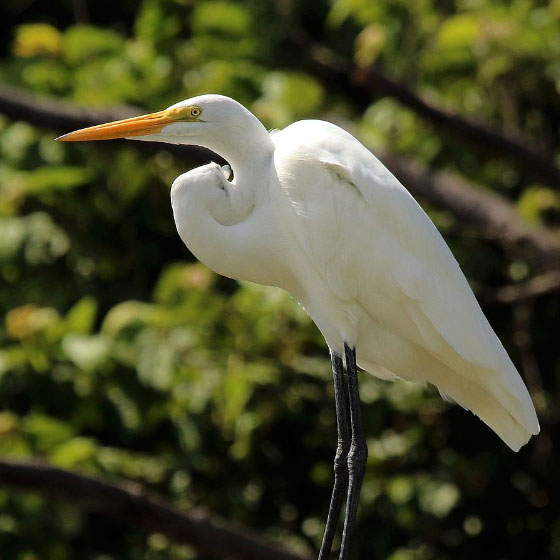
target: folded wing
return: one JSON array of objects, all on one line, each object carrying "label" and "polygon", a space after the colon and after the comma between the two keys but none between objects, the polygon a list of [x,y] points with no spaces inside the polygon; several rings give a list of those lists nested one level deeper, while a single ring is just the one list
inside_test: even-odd
[{"label": "folded wing", "polygon": [[[325,279],[331,289],[342,299],[358,301],[371,320],[371,332],[359,339],[358,358],[373,373],[382,372],[409,379],[432,382],[444,394],[475,413],[500,435],[509,446],[516,450],[539,430],[536,414],[529,394],[520,376],[481,310],[465,278],[447,245],[429,218],[408,192],[372,154],[354,138],[338,127],[321,121],[301,121],[275,135],[276,151],[275,159],[282,186],[298,219],[294,221],[299,242],[313,266]],[[376,338],[388,338],[382,349]]]}]

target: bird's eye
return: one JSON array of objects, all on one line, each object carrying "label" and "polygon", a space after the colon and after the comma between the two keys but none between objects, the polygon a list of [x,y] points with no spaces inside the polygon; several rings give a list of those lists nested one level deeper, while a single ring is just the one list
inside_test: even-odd
[{"label": "bird's eye", "polygon": [[192,117],[196,117],[200,116],[201,112],[202,112],[201,108],[197,107],[191,107],[190,110],[190,114]]}]

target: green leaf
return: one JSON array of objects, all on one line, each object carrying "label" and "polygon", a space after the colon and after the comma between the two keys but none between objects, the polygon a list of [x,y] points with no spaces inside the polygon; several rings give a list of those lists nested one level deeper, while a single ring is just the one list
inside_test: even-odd
[{"label": "green leaf", "polygon": [[254,36],[251,32],[252,20],[250,13],[246,8],[238,4],[222,2],[203,2],[197,3],[193,11],[192,19],[193,37],[192,42],[198,52],[207,59],[239,59],[251,57],[258,46]]},{"label": "green leaf", "polygon": [[439,29],[435,38],[437,47],[441,49],[453,49],[466,47],[470,47],[478,37],[481,31],[481,26],[478,18],[472,14],[459,14],[445,20]]},{"label": "green leaf", "polygon": [[102,325],[101,331],[111,337],[117,336],[119,332],[131,326],[140,327],[144,326],[153,314],[151,306],[145,303],[134,301],[125,301],[112,308],[106,315]]},{"label": "green leaf", "polygon": [[393,503],[398,504],[408,503],[414,494],[414,482],[411,477],[397,476],[391,480],[388,486],[387,491],[388,494]]},{"label": "green leaf", "polygon": [[106,338],[101,335],[90,336],[75,334],[67,334],[62,341],[62,350],[67,357],[79,367],[85,371],[92,371],[97,368],[107,359],[110,347],[109,342]]},{"label": "green leaf", "polygon": [[418,488],[420,505],[423,510],[436,516],[442,518],[446,516],[455,506],[459,500],[460,496],[459,491],[455,485],[450,483],[442,483],[432,480],[420,480]]},{"label": "green leaf", "polygon": [[70,28],[64,35],[64,56],[69,63],[73,65],[78,65],[93,57],[101,55],[114,54],[118,53],[124,46],[125,42],[123,37],[113,31],[99,28],[87,25],[77,25]]},{"label": "green leaf", "polygon": [[37,141],[37,131],[30,125],[24,122],[16,122],[7,128],[0,137],[0,149],[4,160],[12,161],[14,163],[20,162],[26,155],[31,146]]},{"label": "green leaf", "polygon": [[69,190],[78,187],[87,183],[90,177],[89,171],[82,167],[61,165],[57,166],[50,166],[40,167],[30,172],[25,173],[25,184],[27,192],[33,194],[40,194],[52,191]]},{"label": "green leaf", "polygon": [[540,221],[542,213],[548,210],[555,210],[560,213],[560,197],[557,192],[549,188],[541,186],[531,186],[526,188],[519,199],[517,204],[520,213],[524,220],[530,223],[536,224]]},{"label": "green leaf", "polygon": [[143,2],[135,24],[135,29],[137,36],[152,43],[156,44],[164,40],[167,40],[177,35],[181,28],[181,21],[172,10],[169,9],[169,3],[158,0],[149,0]]},{"label": "green leaf", "polygon": [[53,463],[58,466],[66,468],[70,468],[80,463],[94,458],[97,450],[96,444],[89,438],[81,437],[77,437],[55,447],[50,456]]},{"label": "green leaf", "polygon": [[96,300],[91,296],[85,296],[76,303],[68,312],[65,319],[68,330],[74,333],[85,334],[89,334],[93,328],[97,313],[98,306]]},{"label": "green leaf", "polygon": [[45,450],[65,442],[74,436],[75,432],[75,428],[70,424],[61,420],[39,413],[32,413],[21,420],[21,427],[24,433],[33,440],[36,447],[40,450]]},{"label": "green leaf", "polygon": [[60,53],[62,44],[61,35],[59,31],[53,26],[43,23],[36,24],[28,24],[17,26],[15,40],[13,48],[15,55],[22,57],[29,57],[44,54],[56,55]]},{"label": "green leaf", "polygon": [[382,16],[383,12],[383,6],[381,2],[373,2],[370,0],[334,0],[331,10],[328,17],[328,21],[331,26],[336,27],[340,26],[344,21],[350,17],[354,18],[360,25],[366,25],[371,22],[379,20]]},{"label": "green leaf", "polygon": [[250,12],[242,5],[228,2],[214,1],[209,2],[199,2],[195,5],[192,16],[191,23],[194,32],[198,34],[203,33],[215,34],[221,36],[238,37],[246,35],[250,32],[252,22]]},{"label": "green leaf", "polygon": [[160,276],[154,290],[154,299],[158,302],[172,305],[176,305],[185,300],[186,292],[192,290],[207,290],[211,287],[215,280],[215,273],[200,263],[193,264],[175,263],[166,267]]},{"label": "green leaf", "polygon": [[13,258],[23,245],[27,232],[25,221],[20,218],[0,218],[0,261],[8,261]]},{"label": "green leaf", "polygon": [[271,72],[266,77],[263,83],[263,94],[254,107],[259,116],[272,126],[280,128],[295,120],[311,116],[318,108],[323,100],[323,88],[315,79],[305,74],[294,72]]}]

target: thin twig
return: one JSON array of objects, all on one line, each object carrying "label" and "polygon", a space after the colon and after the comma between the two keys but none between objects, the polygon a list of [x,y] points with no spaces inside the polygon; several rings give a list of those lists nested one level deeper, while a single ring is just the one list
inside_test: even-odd
[{"label": "thin twig", "polygon": [[253,532],[237,526],[215,515],[196,510],[180,511],[170,506],[160,497],[148,492],[136,483],[117,484],[36,462],[0,459],[0,485],[43,494],[50,497],[64,500],[83,510],[103,514],[143,528],[151,533],[160,533],[177,543],[190,545],[199,552],[218,560],[230,559],[245,560],[308,560],[267,541]]}]

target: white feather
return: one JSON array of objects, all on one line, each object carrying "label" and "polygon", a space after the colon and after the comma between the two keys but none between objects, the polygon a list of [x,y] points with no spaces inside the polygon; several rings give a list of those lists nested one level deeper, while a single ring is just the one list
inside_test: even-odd
[{"label": "white feather", "polygon": [[[481,310],[452,253],[429,218],[408,192],[370,152],[351,136],[336,126],[319,121],[303,121],[293,124],[275,136],[275,163],[282,188],[294,209],[293,218],[283,220],[292,228],[311,266],[326,284],[326,290],[308,289],[310,296],[304,303],[332,347],[340,351],[342,340],[349,338],[356,344],[358,361],[364,369],[383,378],[392,376],[433,383],[443,393],[479,416],[514,449],[519,449],[539,428],[533,404],[522,380]],[[340,322],[341,308],[351,309],[346,326]]]},{"label": "white feather", "polygon": [[237,102],[220,96],[201,96],[178,105],[195,105],[203,109],[204,123],[173,124],[172,139],[184,134],[184,142],[204,145],[228,159],[235,177],[229,182],[218,165],[203,166],[176,179],[172,189],[172,204],[179,234],[194,254],[214,270],[229,277],[277,286],[289,291],[305,307],[333,350],[341,353],[346,342],[356,347],[358,363],[366,370],[383,379],[401,378],[434,384],[442,394],[474,412],[504,439],[515,450],[540,430],[532,401],[520,376],[482,312],[453,255],[430,219],[398,180],[359,141],[335,125],[320,121],[302,121],[269,135],[259,121]]}]

